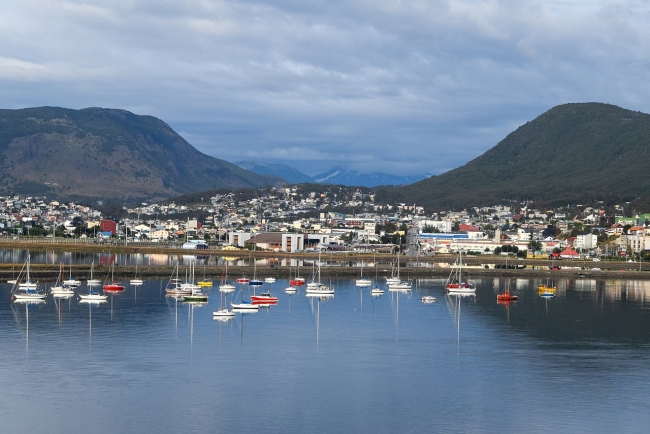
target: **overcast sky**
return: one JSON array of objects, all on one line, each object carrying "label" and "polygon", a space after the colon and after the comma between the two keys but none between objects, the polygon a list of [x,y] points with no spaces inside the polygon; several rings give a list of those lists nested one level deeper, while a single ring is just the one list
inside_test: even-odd
[{"label": "overcast sky", "polygon": [[650,7],[646,1],[553,0],[429,1],[338,0],[309,2],[302,0],[247,1],[171,0],[19,0],[0,2],[0,89],[3,109],[48,105],[75,108],[94,106],[120,108],[161,118],[202,152],[230,161],[251,160],[286,163],[312,175],[338,164],[365,172],[381,171],[396,174],[443,173],[483,153],[516,128],[554,106],[569,102],[606,102],[650,114]]}]

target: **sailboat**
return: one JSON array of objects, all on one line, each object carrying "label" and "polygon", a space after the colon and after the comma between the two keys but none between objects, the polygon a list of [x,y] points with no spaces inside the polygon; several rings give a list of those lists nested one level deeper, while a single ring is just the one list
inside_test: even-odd
[{"label": "sailboat", "polygon": [[295,278],[291,278],[291,266],[290,269],[290,287],[304,286],[305,282],[305,278],[299,276],[299,270],[300,266],[299,265],[299,261],[297,261],[296,274]]},{"label": "sailboat", "polygon": [[95,279],[93,275],[94,269],[94,260],[91,265],[90,278],[91,279],[87,280],[87,285],[100,285],[101,283],[102,282],[98,279]]},{"label": "sailboat", "polygon": [[366,277],[365,279],[363,276],[363,268],[364,264],[362,259],[361,264],[360,278],[355,281],[356,286],[361,287],[371,286],[372,285],[372,281]]},{"label": "sailboat", "polygon": [[[400,253],[398,252],[397,254],[396,265],[392,265],[391,268],[391,276],[386,278],[386,280],[387,284],[396,284],[400,282],[399,269],[399,257]],[[397,270],[397,275],[395,275],[395,270]]]},{"label": "sailboat", "polygon": [[60,265],[60,272],[54,285],[50,289],[50,291],[54,297],[69,297],[74,295],[74,291],[71,286],[62,283],[64,272],[64,265],[62,262]]},{"label": "sailboat", "polygon": [[186,277],[184,282],[180,284],[181,288],[185,290],[187,294],[191,294],[194,291],[202,289],[195,283],[195,261],[191,261],[190,264],[189,270],[190,271],[186,270]]},{"label": "sailboat", "polygon": [[79,294],[80,300],[83,301],[106,301],[107,297],[108,296],[104,294],[100,294],[93,291],[92,286],[88,286],[89,291],[88,294]]},{"label": "sailboat", "polygon": [[397,260],[397,276],[387,279],[388,287],[389,291],[410,291],[412,288],[410,281],[405,281],[400,279],[400,264],[399,257],[400,253],[398,251]]},{"label": "sailboat", "polygon": [[[47,295],[45,291],[41,290],[35,282],[31,282],[29,274],[30,266],[30,255],[28,254],[26,261],[18,276],[17,283],[13,287],[11,291],[12,299],[17,301],[36,300],[44,300]],[[23,270],[26,270],[26,276],[25,280],[21,282]]]},{"label": "sailboat", "polygon": [[300,283],[300,285],[295,285],[293,284],[298,282],[292,278],[292,272],[291,257],[289,257],[289,286],[285,288],[285,292],[291,294],[297,292],[297,286],[299,286],[303,284],[304,284],[304,279],[302,279],[302,283]]},{"label": "sailboat", "polygon": [[445,287],[450,293],[473,294],[476,290],[475,285],[469,282],[462,280],[462,251],[459,250],[458,255],[457,261],[455,262]]},{"label": "sailboat", "polygon": [[550,298],[555,296],[557,292],[557,288],[553,286],[550,286],[545,283],[542,283],[542,284],[538,286],[538,293],[541,297]]},{"label": "sailboat", "polygon": [[225,294],[221,291],[220,298],[220,306],[219,310],[215,311],[213,311],[213,317],[220,319],[227,320],[227,319],[235,316],[235,312],[234,312],[226,307],[224,305]]},{"label": "sailboat", "polygon": [[221,284],[220,283],[219,290],[222,292],[232,292],[236,289],[235,285],[231,284],[229,284],[227,279],[228,275],[228,261],[225,261],[225,274]]},{"label": "sailboat", "polygon": [[[237,303],[231,302],[231,306],[234,312],[235,311],[240,311],[257,310],[259,309],[259,305],[244,301],[245,300],[241,299],[240,303]],[[242,299],[243,297],[243,284],[239,289]]]},{"label": "sailboat", "polygon": [[21,270],[21,271],[26,268],[26,278],[22,283],[20,280],[20,273],[18,279],[16,280],[19,288],[22,289],[33,289],[37,288],[37,284],[31,281],[30,274],[30,270],[31,256],[29,253],[26,260],[26,262]]},{"label": "sailboat", "polygon": [[111,277],[110,281],[107,280],[103,287],[104,291],[111,291],[116,292],[125,290],[124,289],[124,285],[121,284],[121,283],[114,280],[114,264],[112,264],[111,269]]},{"label": "sailboat", "polygon": [[374,279],[375,286],[371,291],[371,295],[376,296],[380,296],[384,294],[384,290],[376,286],[378,279],[378,270],[376,260],[373,260],[375,268],[375,281]]},{"label": "sailboat", "polygon": [[136,286],[141,285],[144,283],[142,279],[138,279],[137,276],[137,265],[136,263],[135,274],[134,279],[132,279],[128,282],[132,285]]},{"label": "sailboat", "polygon": [[94,279],[92,279],[87,283],[88,293],[86,294],[79,294],[80,301],[87,302],[99,302],[106,301],[108,295],[98,293],[93,290],[93,287],[98,285],[89,283]]},{"label": "sailboat", "polygon": [[189,294],[191,294],[191,289],[185,287],[182,282],[178,277],[179,265],[177,261],[176,266],[169,279],[165,289],[166,295],[173,296],[179,296]]},{"label": "sailboat", "polygon": [[205,273],[206,275],[206,263],[210,261],[211,255],[210,256],[204,265],[203,270],[203,276],[202,280],[197,282],[198,287],[212,287],[214,283],[210,280],[206,280]]},{"label": "sailboat", "polygon": [[190,294],[186,294],[182,296],[185,301],[202,302],[207,302],[208,298],[208,295],[203,293],[201,288],[196,288],[192,289]]},{"label": "sailboat", "polygon": [[321,283],[321,268],[320,251],[319,253],[317,274],[318,276],[318,282],[310,282],[307,286],[306,293],[309,295],[334,295],[334,288],[329,287],[326,285]]},{"label": "sailboat", "polygon": [[252,295],[251,298],[251,302],[254,304],[268,305],[273,304],[277,304],[278,300],[278,298],[271,295],[270,290],[270,286],[269,284],[269,289],[263,292],[259,295]]},{"label": "sailboat", "polygon": [[70,271],[70,278],[66,280],[63,281],[63,284],[72,287],[77,287],[81,285],[81,281],[78,280],[72,277],[72,265],[71,263],[69,267]]},{"label": "sailboat", "polygon": [[251,286],[259,286],[263,285],[263,281],[256,278],[256,261],[253,257],[254,269],[254,273],[253,278],[248,281],[248,284]]},{"label": "sailboat", "polygon": [[505,290],[497,295],[497,302],[507,302],[516,301],[518,298],[518,296],[510,292],[510,280],[508,279]]}]

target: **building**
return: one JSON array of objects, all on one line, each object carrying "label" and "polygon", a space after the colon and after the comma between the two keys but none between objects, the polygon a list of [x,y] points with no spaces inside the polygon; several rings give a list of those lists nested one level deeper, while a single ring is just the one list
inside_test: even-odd
[{"label": "building", "polygon": [[228,235],[228,244],[240,247],[244,247],[246,241],[252,237],[252,234],[248,232],[229,232]]},{"label": "building", "polygon": [[585,234],[583,235],[578,235],[575,240],[573,245],[577,249],[589,250],[597,248],[597,243],[598,237],[594,234]]},{"label": "building", "polygon": [[267,232],[269,233],[261,233],[245,241],[245,245],[254,245],[258,249],[291,252],[303,251],[304,247],[305,234],[297,233]]},{"label": "building", "polygon": [[100,231],[103,232],[110,232],[112,236],[113,234],[114,236],[117,232],[117,224],[115,221],[109,220],[101,220],[100,223]]}]

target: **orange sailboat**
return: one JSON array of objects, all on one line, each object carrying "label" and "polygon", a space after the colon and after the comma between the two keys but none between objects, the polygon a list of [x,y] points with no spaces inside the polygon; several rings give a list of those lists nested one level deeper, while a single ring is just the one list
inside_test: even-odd
[{"label": "orange sailboat", "polygon": [[518,296],[511,292],[510,289],[510,281],[508,280],[505,290],[497,295],[497,302],[507,302],[516,301],[518,298]]}]

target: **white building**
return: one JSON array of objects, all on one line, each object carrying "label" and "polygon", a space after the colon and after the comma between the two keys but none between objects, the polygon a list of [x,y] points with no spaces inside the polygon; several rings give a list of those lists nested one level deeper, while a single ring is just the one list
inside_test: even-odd
[{"label": "white building", "polygon": [[597,244],[597,235],[593,234],[588,234],[584,235],[578,235],[574,243],[574,248],[578,249],[589,250],[596,248]]}]

